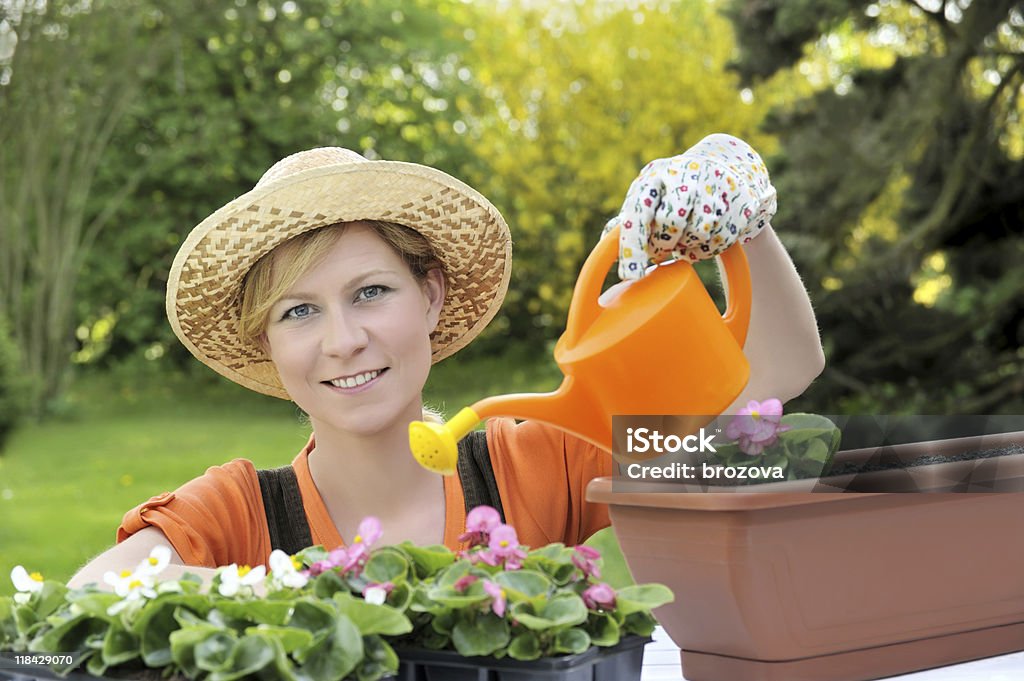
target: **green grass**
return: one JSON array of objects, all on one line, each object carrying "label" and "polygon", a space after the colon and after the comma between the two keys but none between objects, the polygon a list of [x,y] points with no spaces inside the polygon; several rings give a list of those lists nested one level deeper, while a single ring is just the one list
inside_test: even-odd
[{"label": "green grass", "polygon": [[[94,375],[80,377],[61,406],[61,417],[17,429],[0,456],[0,596],[13,591],[8,576],[13,565],[21,564],[51,579],[67,580],[81,564],[113,543],[116,528],[126,511],[156,494],[173,489],[210,467],[238,457],[250,458],[259,468],[287,464],[308,439],[309,427],[303,424],[294,405],[250,392],[208,372],[187,377],[163,375],[156,371],[141,371],[132,376]],[[504,357],[453,358],[436,366],[426,389],[426,401],[450,415],[484,396],[509,392],[552,390],[561,378],[546,352],[513,351]]]}]

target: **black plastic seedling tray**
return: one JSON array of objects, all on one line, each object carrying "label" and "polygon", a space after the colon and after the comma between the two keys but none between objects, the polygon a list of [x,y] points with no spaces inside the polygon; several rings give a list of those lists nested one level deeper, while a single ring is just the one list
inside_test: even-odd
[{"label": "black plastic seedling tray", "polygon": [[648,637],[635,636],[624,639],[611,648],[591,648],[579,654],[528,661],[520,661],[509,658],[497,659],[489,657],[465,657],[450,651],[436,651],[420,649],[397,649],[401,662],[396,681],[530,681],[536,679],[547,681],[640,681],[644,646],[652,640]]}]

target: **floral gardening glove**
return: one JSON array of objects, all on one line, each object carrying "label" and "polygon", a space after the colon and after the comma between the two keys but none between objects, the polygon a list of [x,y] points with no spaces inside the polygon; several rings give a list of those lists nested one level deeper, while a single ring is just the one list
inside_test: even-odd
[{"label": "floral gardening glove", "polygon": [[760,156],[745,142],[727,134],[711,134],[681,155],[655,160],[646,165],[630,186],[619,214],[606,224],[603,234],[620,225],[619,278],[625,280],[636,280],[643,276],[647,267],[675,257],[695,261],[716,257],[739,239],[743,244],[754,238],[769,222],[776,212],[776,191],[770,182],[766,166]]}]

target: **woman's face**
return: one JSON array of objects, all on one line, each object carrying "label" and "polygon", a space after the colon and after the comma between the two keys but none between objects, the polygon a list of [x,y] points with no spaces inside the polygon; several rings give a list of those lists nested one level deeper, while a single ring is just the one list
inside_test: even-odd
[{"label": "woman's face", "polygon": [[444,297],[444,282],[441,270],[432,270],[424,282],[417,281],[402,258],[368,226],[356,223],[346,230],[320,263],[306,272],[271,309],[266,335],[269,353],[292,400],[310,416],[314,428],[328,426],[354,434],[371,435],[398,424],[421,418],[421,395],[431,364],[430,334],[436,326]]}]

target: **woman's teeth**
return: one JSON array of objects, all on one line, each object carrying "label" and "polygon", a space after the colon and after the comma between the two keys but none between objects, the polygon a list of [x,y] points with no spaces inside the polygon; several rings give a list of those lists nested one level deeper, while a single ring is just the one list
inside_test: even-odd
[{"label": "woman's teeth", "polygon": [[376,378],[382,371],[376,370],[353,376],[334,379],[328,382],[336,387],[343,388],[354,388]]}]

